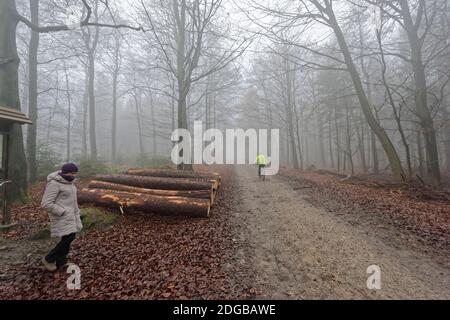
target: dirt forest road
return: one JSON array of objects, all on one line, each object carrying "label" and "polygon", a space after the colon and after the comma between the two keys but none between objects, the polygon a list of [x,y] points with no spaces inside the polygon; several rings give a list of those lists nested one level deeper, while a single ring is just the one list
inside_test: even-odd
[{"label": "dirt forest road", "polygon": [[[386,241],[377,237],[377,229],[351,225],[334,214],[312,206],[303,198],[301,192],[295,190],[277,177],[271,177],[265,182],[259,181],[254,168],[248,167],[237,167],[236,172],[240,198],[240,207],[236,214],[241,223],[246,229],[241,240],[249,242],[251,246],[253,264],[257,284],[262,290],[261,298],[286,299],[444,299],[450,299],[450,270],[423,255],[405,248],[395,248]],[[372,265],[381,267],[381,290],[374,291],[367,288],[367,268]]]}]

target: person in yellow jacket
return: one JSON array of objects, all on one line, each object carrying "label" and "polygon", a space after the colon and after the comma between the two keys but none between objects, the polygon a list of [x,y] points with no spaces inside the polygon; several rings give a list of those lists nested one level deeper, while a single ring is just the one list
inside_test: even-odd
[{"label": "person in yellow jacket", "polygon": [[261,179],[262,176],[265,181],[265,175],[262,175],[263,168],[265,168],[266,164],[266,159],[264,155],[260,154],[259,154],[256,159],[256,161],[258,168],[258,175]]}]

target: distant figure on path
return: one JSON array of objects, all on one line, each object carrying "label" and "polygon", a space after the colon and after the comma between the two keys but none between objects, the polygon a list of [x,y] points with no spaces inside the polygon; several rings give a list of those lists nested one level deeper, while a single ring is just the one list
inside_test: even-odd
[{"label": "distant figure on path", "polygon": [[259,154],[256,159],[256,161],[258,168],[258,176],[263,178],[264,181],[265,179],[265,175],[263,175],[263,169],[265,168],[266,164],[266,159],[264,155],[260,154]]},{"label": "distant figure on path", "polygon": [[70,250],[71,243],[75,240],[76,233],[81,231],[83,227],[80,217],[80,212],[77,201],[77,191],[74,182],[78,169],[76,165],[72,163],[68,163],[62,166],[61,170],[49,175],[47,179],[48,182],[43,197],[41,205],[48,213],[51,224],[51,236],[57,238],[61,238],[59,243],[41,260],[47,270],[53,272],[68,264],[67,257]]}]

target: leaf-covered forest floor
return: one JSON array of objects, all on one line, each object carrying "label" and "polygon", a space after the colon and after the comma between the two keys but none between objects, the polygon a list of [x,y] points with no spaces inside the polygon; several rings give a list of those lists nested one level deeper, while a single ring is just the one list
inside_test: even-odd
[{"label": "leaf-covered forest floor", "polygon": [[[223,182],[210,219],[194,219],[172,218],[134,213],[126,213],[124,217],[119,217],[117,223],[103,228],[90,230],[78,236],[72,247],[69,260],[81,268],[81,291],[71,291],[66,288],[66,281],[69,275],[63,270],[54,274],[46,272],[40,264],[40,259],[51,247],[55,240],[32,241],[28,240],[46,225],[47,215],[39,206],[45,183],[39,183],[31,189],[31,203],[14,208],[14,219],[20,226],[14,231],[0,236],[0,299],[252,299],[258,291],[252,287],[252,274],[245,254],[237,254],[237,251],[244,252],[236,242],[241,226],[233,224],[231,212],[237,205],[237,194],[233,187],[232,168],[223,167],[216,169],[221,173]],[[81,181],[78,188],[87,182]]]},{"label": "leaf-covered forest floor", "polygon": [[[347,179],[343,176],[324,171],[300,171],[283,168],[278,177],[269,177],[266,182],[259,181],[254,167],[236,168],[223,166],[210,169],[221,173],[223,181],[218,198],[210,218],[197,220],[165,217],[127,212],[124,216],[112,211],[101,211],[84,208],[92,227],[80,234],[73,245],[69,260],[81,267],[82,287],[80,291],[69,291],[66,286],[67,275],[64,270],[52,275],[41,268],[40,260],[56,241],[46,238],[47,215],[39,206],[45,183],[39,183],[31,187],[29,204],[13,207],[13,220],[20,225],[11,232],[0,234],[0,299],[242,299],[265,298],[297,299],[310,298],[354,298],[445,297],[450,290],[441,280],[450,270],[449,258],[450,246],[450,204],[448,191],[435,191],[416,184],[393,184],[388,181],[359,176]],[[384,280],[388,288],[380,294],[371,293],[365,288],[366,268],[371,262],[383,264]],[[87,179],[77,183],[79,188],[86,186]],[[115,219],[97,219],[103,215]]]}]

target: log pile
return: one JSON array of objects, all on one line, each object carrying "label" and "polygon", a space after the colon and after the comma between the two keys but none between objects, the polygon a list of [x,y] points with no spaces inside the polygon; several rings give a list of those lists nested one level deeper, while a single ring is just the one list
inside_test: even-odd
[{"label": "log pile", "polygon": [[220,187],[221,179],[219,174],[207,172],[188,172],[172,170],[138,169],[130,169],[125,174],[107,175],[98,175],[90,182],[89,187],[78,192],[78,200],[80,204],[87,204],[110,208],[119,208],[123,213],[127,210],[166,215],[193,217],[209,217],[211,208],[214,204],[215,197]]}]

